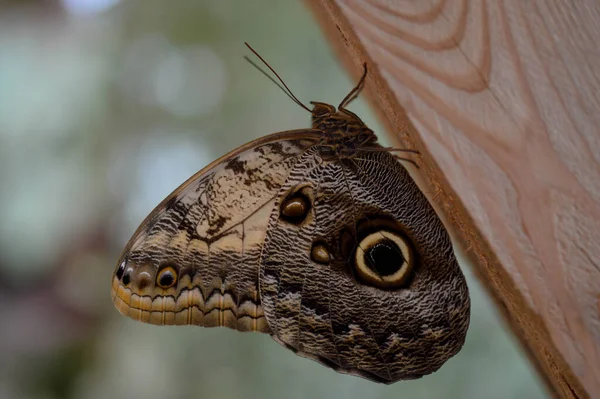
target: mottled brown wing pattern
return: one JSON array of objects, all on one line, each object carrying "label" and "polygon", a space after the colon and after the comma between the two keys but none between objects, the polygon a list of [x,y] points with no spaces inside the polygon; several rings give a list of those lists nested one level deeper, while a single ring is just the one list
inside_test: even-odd
[{"label": "mottled brown wing pattern", "polygon": [[113,276],[113,299],[120,312],[134,319],[155,324],[191,324],[209,327],[224,326],[243,331],[269,331],[262,309],[258,289],[258,264],[269,218],[274,206],[276,196],[298,158],[315,140],[314,133],[304,130],[272,135],[250,144],[218,160],[185,183],[161,204],[142,224],[121,255],[120,264]]},{"label": "mottled brown wing pattern", "polygon": [[[313,206],[302,223],[289,223],[275,213],[271,215],[261,261],[260,276],[260,293],[265,315],[275,339],[299,354],[319,361],[340,371],[384,382],[417,378],[436,370],[462,347],[469,322],[469,298],[466,283],[454,256],[448,235],[432,208],[402,165],[390,153],[365,151],[350,160],[323,161],[316,152],[309,150],[301,158],[291,172],[278,197],[283,201],[300,186],[312,193]],[[398,289],[382,289],[360,283],[353,272],[352,254],[360,240],[360,225],[375,226],[380,220],[384,224],[395,221],[414,246],[418,261],[407,287]],[[329,265],[319,264],[311,259],[311,248],[315,242],[323,242],[333,256]],[[352,251],[343,248],[349,236]]]},{"label": "mottled brown wing pattern", "polygon": [[225,326],[242,331],[263,331],[296,353],[318,361],[338,371],[385,383],[417,378],[436,370],[462,348],[469,322],[470,302],[466,283],[456,261],[447,232],[435,212],[398,160],[378,144],[376,136],[357,116],[343,107],[363,86],[366,70],[360,82],[337,109],[329,104],[313,102],[312,129],[278,133],[250,143],[221,158],[192,177],[164,201],[144,221],[123,252],[112,280],[113,300],[121,313],[138,320],[156,324],[193,324],[206,327]]}]

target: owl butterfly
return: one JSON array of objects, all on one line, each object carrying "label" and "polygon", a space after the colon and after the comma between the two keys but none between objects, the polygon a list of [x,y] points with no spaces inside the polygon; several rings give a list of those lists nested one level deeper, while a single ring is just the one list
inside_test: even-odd
[{"label": "owl butterfly", "polygon": [[375,134],[347,106],[361,91],[367,72],[366,65],[360,82],[337,107],[314,101],[312,111],[299,101],[275,72],[255,51],[250,48],[277,76],[295,102],[312,113],[312,128],[275,133],[243,145],[198,172],[167,197],[143,222],[122,252],[112,279],[112,298],[120,313],[143,322],[162,325],[224,326],[241,331],[264,331],[293,352],[315,360],[338,371],[385,383],[418,378],[433,372],[462,348],[469,322],[470,302],[466,282],[455,258],[448,233],[423,194],[391,151],[379,145]]}]

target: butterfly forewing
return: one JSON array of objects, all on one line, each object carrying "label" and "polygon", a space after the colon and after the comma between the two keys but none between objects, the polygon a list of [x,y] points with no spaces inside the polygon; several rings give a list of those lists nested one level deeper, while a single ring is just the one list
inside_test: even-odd
[{"label": "butterfly forewing", "polygon": [[194,324],[204,326],[225,326],[244,331],[252,330],[269,331],[263,314],[258,291],[258,263],[267,226],[279,190],[299,155],[316,142],[313,134],[307,130],[276,134],[254,142],[220,159],[191,178],[166,199],[142,224],[122,254],[119,266],[113,277],[113,298],[117,307],[123,314],[138,320],[156,324]]}]

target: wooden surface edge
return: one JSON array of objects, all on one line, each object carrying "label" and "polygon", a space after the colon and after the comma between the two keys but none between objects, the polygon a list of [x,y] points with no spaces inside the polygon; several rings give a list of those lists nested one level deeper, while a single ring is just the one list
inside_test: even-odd
[{"label": "wooden surface edge", "polygon": [[527,304],[510,275],[498,260],[487,240],[477,229],[467,209],[446,180],[443,173],[427,148],[391,89],[380,75],[372,59],[335,3],[330,0],[305,0],[326,37],[344,66],[356,80],[362,72],[362,63],[366,61],[371,68],[365,89],[365,97],[394,140],[409,148],[415,148],[422,153],[420,170],[424,182],[434,194],[435,207],[443,210],[445,221],[449,222],[454,231],[453,238],[457,238],[465,253],[474,266],[475,273],[491,295],[498,311],[502,314],[509,327],[518,338],[522,347],[550,391],[563,398],[577,398],[581,399],[590,397],[555,346],[543,321]]}]

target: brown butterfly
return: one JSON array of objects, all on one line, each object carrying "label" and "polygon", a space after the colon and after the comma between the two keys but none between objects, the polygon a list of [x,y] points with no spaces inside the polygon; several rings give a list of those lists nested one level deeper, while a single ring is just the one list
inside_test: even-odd
[{"label": "brown butterfly", "polygon": [[462,348],[469,322],[470,301],[466,282],[455,258],[449,236],[429,203],[391,150],[380,146],[374,133],[346,106],[359,95],[367,74],[367,65],[359,82],[337,107],[314,101],[312,111],[299,101],[272,68],[251,48],[280,81],[291,98],[312,114],[312,128],[275,133],[251,142],[218,159],[187,180],[152,211],[137,230],[122,253],[112,279],[112,297],[120,313],[147,323],[229,327],[241,331],[258,331],[270,334],[275,340],[300,355],[311,358],[338,371],[385,383],[417,378],[435,371]]}]

